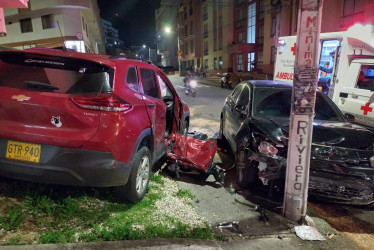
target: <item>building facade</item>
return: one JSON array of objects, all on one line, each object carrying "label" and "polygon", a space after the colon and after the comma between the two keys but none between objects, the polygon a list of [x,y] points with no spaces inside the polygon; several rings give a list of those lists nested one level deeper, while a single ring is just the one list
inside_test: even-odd
[{"label": "building facade", "polygon": [[60,48],[64,46],[82,52],[105,53],[105,48],[104,39],[97,2],[96,0],[30,0],[28,4],[28,8],[20,9],[5,9],[4,12],[7,34],[0,38],[0,44],[4,46],[20,49],[25,49],[33,47],[37,47]]},{"label": "building facade", "polygon": [[118,55],[122,52],[124,51],[124,42],[120,40],[119,35],[118,29],[115,29],[112,24],[112,23],[103,19],[101,19],[102,27],[104,35],[106,53],[109,55]]},{"label": "building facade", "polygon": [[[273,74],[277,52],[278,38],[280,36],[289,36],[298,34],[297,33],[298,11],[301,0],[265,0],[264,11],[264,40],[262,58],[263,63],[262,72],[269,75]],[[374,25],[374,0],[327,0],[323,2],[321,29],[321,33],[330,32],[346,31],[350,27],[357,23]]]},{"label": "building facade", "polygon": [[[181,60],[183,70],[192,66],[201,67],[209,70],[209,75],[217,75],[217,73],[231,72],[235,76],[240,78],[273,79],[274,66],[277,54],[278,37],[296,35],[297,31],[298,11],[301,0],[183,0],[178,9],[178,22],[171,25],[179,27],[179,39],[174,40],[175,45],[179,42],[179,46],[182,53]],[[345,31],[351,26],[357,23],[374,25],[374,0],[325,0],[323,7],[321,32],[334,32]]]},{"label": "building facade", "polygon": [[160,8],[155,11],[157,42],[157,53],[159,57],[159,61],[156,65],[167,66],[173,66],[174,68],[178,68],[177,41],[178,36],[177,23],[177,14],[178,10],[181,0],[176,0],[172,1],[168,0],[162,0],[160,3]]}]

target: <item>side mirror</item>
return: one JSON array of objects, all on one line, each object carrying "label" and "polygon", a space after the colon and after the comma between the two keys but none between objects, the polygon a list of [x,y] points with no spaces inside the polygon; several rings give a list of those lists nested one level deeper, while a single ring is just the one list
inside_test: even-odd
[{"label": "side mirror", "polygon": [[354,122],[355,120],[355,116],[351,114],[346,113],[344,114],[345,118],[349,121],[347,122]]},{"label": "side mirror", "polygon": [[246,110],[246,106],[236,105],[235,108],[235,110],[243,116],[247,116],[248,114],[248,112]]}]

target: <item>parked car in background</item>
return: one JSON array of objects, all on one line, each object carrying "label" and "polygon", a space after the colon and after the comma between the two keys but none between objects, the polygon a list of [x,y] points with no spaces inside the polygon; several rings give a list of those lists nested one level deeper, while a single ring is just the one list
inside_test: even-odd
[{"label": "parked car in background", "polygon": [[148,62],[104,55],[79,53],[78,52],[36,48],[22,51],[0,51],[0,176],[29,181],[54,184],[81,186],[108,187],[115,186],[117,195],[120,200],[135,203],[142,199],[148,187],[152,165],[166,153],[165,140],[172,133],[188,131],[189,111],[188,106],[182,101],[169,80],[161,70]]},{"label": "parked car in background", "polygon": [[[284,186],[287,159],[290,113],[291,106],[292,84],[283,82],[254,80],[240,83],[227,98],[222,110],[220,124],[220,138],[227,141],[236,157],[237,184],[244,188],[258,185],[269,186],[271,190],[283,190]],[[348,122],[346,118],[328,96],[317,90],[316,99],[311,154],[309,188],[309,195],[336,202],[351,204],[366,205],[374,202],[374,134],[365,128]]]}]

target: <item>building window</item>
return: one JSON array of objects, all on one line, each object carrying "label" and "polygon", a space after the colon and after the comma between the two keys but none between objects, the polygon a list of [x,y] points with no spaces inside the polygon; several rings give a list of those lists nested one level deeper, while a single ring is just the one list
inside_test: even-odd
[{"label": "building window", "polygon": [[271,22],[271,37],[273,37],[275,35],[276,31],[276,16],[273,16]]},{"label": "building window", "polygon": [[248,6],[248,19],[247,38],[247,43],[255,43],[256,41],[256,5],[255,3]]},{"label": "building window", "polygon": [[189,15],[191,16],[193,13],[193,1],[190,1],[189,4]]},{"label": "building window", "polygon": [[274,64],[275,63],[276,51],[275,46],[272,46],[271,49],[271,55],[269,56],[271,56],[270,60],[271,64]]},{"label": "building window", "polygon": [[258,18],[259,20],[263,20],[264,18],[265,9],[264,4],[265,1],[259,1],[259,9]]},{"label": "building window", "polygon": [[204,24],[204,28],[203,37],[206,38],[208,37],[208,24]]},{"label": "building window", "polygon": [[209,69],[209,63],[208,59],[205,59],[204,62],[204,67],[205,69]]},{"label": "building window", "polygon": [[240,8],[242,9],[239,9],[236,16],[237,16],[236,27],[237,28],[239,28],[245,26],[245,11],[244,13],[245,9],[244,8]]},{"label": "building window", "polygon": [[208,42],[204,42],[204,55],[208,55]]},{"label": "building window", "polygon": [[208,18],[208,8],[209,7],[205,6],[203,8],[203,17],[202,15],[203,20],[209,19]]},{"label": "building window", "polygon": [[183,10],[183,15],[184,19],[187,19],[187,7],[184,7]]},{"label": "building window", "polygon": [[221,50],[223,49],[223,40],[222,33],[218,38],[218,49]]},{"label": "building window", "polygon": [[245,38],[245,32],[243,31],[241,32],[239,32],[238,35],[238,43],[246,43]]},{"label": "building window", "polygon": [[214,59],[214,70],[217,70],[218,68],[218,62],[216,56]]},{"label": "building window", "polygon": [[344,4],[343,15],[346,16],[355,14],[359,12],[363,12],[364,10],[365,5],[365,1],[359,0],[344,0]]},{"label": "building window", "polygon": [[223,62],[222,57],[219,57],[219,69],[222,69],[223,67]]},{"label": "building window", "polygon": [[262,26],[259,26],[258,41],[259,44],[263,44],[264,40],[264,25],[260,25]]},{"label": "building window", "polygon": [[50,15],[47,15],[41,16],[42,24],[43,29],[55,28],[54,17],[51,13]]},{"label": "building window", "polygon": [[344,1],[343,14],[343,18],[342,18],[344,27],[345,26],[350,25],[353,23],[361,22],[365,22],[364,10],[365,6],[365,1],[359,0],[346,0]]},{"label": "building window", "polygon": [[28,1],[28,7],[26,8],[19,8],[18,10],[18,14],[23,14],[27,13],[31,11],[31,1]]},{"label": "building window", "polygon": [[31,18],[26,18],[28,19],[21,19],[20,22],[21,29],[21,33],[33,32],[33,30]]},{"label": "building window", "polygon": [[253,69],[254,69],[255,63],[255,52],[249,52],[248,54],[248,58],[246,59],[248,59],[247,63],[248,61],[247,66],[247,71],[249,71]]},{"label": "building window", "polygon": [[188,34],[188,27],[187,23],[184,27],[184,36],[187,36]]},{"label": "building window", "polygon": [[263,66],[263,51],[261,50],[262,51],[258,51],[258,60],[257,69],[262,70]]},{"label": "building window", "polygon": [[190,35],[193,35],[193,21],[190,21]]},{"label": "building window", "polygon": [[187,55],[188,53],[188,42],[186,41],[184,46],[184,50]]},{"label": "building window", "polygon": [[191,40],[190,43],[190,52],[193,53],[194,53],[194,40]]},{"label": "building window", "polygon": [[238,53],[237,60],[237,71],[243,71],[243,55],[241,52],[239,55]]}]

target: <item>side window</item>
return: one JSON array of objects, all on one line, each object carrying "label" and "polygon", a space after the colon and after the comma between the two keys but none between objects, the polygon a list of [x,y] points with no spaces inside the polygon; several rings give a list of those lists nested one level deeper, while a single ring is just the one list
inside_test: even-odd
[{"label": "side window", "polygon": [[154,70],[141,68],[140,71],[142,85],[144,94],[145,94],[152,97],[159,98],[159,91]]},{"label": "side window", "polygon": [[231,94],[232,99],[235,101],[236,101],[243,87],[243,85],[238,85],[240,86],[237,86]]},{"label": "side window", "polygon": [[370,91],[374,91],[374,65],[362,65],[358,75],[357,80],[356,88],[370,90]]},{"label": "side window", "polygon": [[245,86],[240,94],[236,104],[241,107],[243,107],[243,108],[248,106],[249,102],[249,88],[246,86]]},{"label": "side window", "polygon": [[137,91],[139,91],[139,84],[137,72],[137,68],[135,67],[129,67],[127,71],[126,80],[126,82],[130,89]]},{"label": "side window", "polygon": [[172,93],[167,84],[165,80],[159,75],[157,75],[157,78],[160,86],[161,92],[161,96],[164,100],[164,98],[169,99],[173,97]]}]

